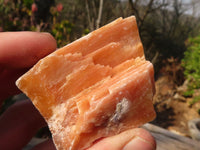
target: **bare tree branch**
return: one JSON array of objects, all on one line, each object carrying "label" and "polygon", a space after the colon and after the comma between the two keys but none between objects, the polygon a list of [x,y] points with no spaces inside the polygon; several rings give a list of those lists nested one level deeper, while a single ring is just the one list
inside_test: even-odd
[{"label": "bare tree branch", "polygon": [[[169,4],[166,3],[161,3],[156,7],[154,7],[154,4],[155,0],[149,0],[147,4],[145,6],[143,6],[140,4],[138,3],[142,1],[136,0],[133,3],[133,0],[129,0],[129,4],[132,10],[132,15],[133,13],[136,17],[138,21],[138,25],[139,29],[141,29],[143,25],[145,20],[146,20],[147,16],[151,14],[153,12],[159,10],[163,7]],[[144,9],[141,13],[141,6],[142,8],[144,7]]]},{"label": "bare tree branch", "polygon": [[122,2],[120,0],[119,5],[119,11],[121,15],[121,16],[123,19],[125,15],[124,14],[124,10],[122,6]]},{"label": "bare tree branch", "polygon": [[131,7],[133,15],[135,15],[139,22],[141,19],[137,8],[137,4],[138,0],[136,0],[133,4],[133,1],[131,0],[129,0],[129,4]]},{"label": "bare tree branch", "polygon": [[140,26],[142,26],[145,19],[152,9],[152,5],[154,0],[150,0],[147,6],[147,10],[146,10],[144,15],[143,16],[140,21]]},{"label": "bare tree branch", "polygon": [[159,51],[156,51],[156,53],[151,61],[153,65],[154,64],[158,61],[157,60],[158,56],[159,58]]},{"label": "bare tree branch", "polygon": [[101,19],[103,7],[103,0],[100,0],[99,8],[98,17],[96,21],[96,29],[98,29],[99,28]]},{"label": "bare tree branch", "polygon": [[97,9],[95,4],[95,0],[91,0],[93,10],[94,16],[95,19],[97,16]]},{"label": "bare tree branch", "polygon": [[85,0],[86,8],[88,21],[89,23],[89,27],[92,32],[94,30],[93,25],[93,24],[90,18],[92,18],[90,16],[90,12],[88,4],[88,0]]}]

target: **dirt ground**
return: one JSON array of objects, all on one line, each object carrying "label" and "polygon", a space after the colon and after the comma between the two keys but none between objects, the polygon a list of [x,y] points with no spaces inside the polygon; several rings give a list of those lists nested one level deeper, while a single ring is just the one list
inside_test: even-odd
[{"label": "dirt ground", "polygon": [[[200,101],[194,104],[195,105],[190,105],[190,101],[192,101],[193,97],[186,97],[182,96],[183,91],[186,90],[187,86],[186,87],[186,82],[180,85],[177,85],[174,74],[168,70],[165,69],[165,70],[160,77],[159,76],[155,83],[156,85],[156,93],[154,99],[154,105],[157,113],[157,117],[152,123],[176,133],[181,135],[190,137],[190,135],[188,127],[188,121],[193,119],[200,118],[200,115],[198,111],[200,110]],[[199,95],[200,91],[197,90],[194,94]]]}]

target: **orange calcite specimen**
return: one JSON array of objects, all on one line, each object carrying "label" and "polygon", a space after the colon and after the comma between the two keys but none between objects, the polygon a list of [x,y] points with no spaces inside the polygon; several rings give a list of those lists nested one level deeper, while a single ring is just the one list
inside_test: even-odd
[{"label": "orange calcite specimen", "polygon": [[97,139],[117,134],[121,132],[141,125],[154,119],[156,114],[153,107],[152,100],[155,91],[154,86],[154,73],[152,64],[144,58],[143,46],[140,40],[135,17],[133,16],[124,19],[120,18],[105,26],[54,52],[48,56],[42,59],[16,82],[17,86],[30,98],[36,107],[45,118],[52,133],[54,142],[58,150],[80,150],[88,147]]}]

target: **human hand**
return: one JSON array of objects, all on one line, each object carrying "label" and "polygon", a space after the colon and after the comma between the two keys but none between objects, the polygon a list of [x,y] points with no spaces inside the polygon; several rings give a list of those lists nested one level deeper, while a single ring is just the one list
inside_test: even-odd
[{"label": "human hand", "polygon": [[31,67],[40,59],[50,53],[56,49],[56,42],[54,38],[49,34],[48,33],[26,32],[0,32],[0,86],[0,105],[4,99],[11,95],[16,94],[20,92],[16,86],[15,87],[15,83],[16,79],[24,73]]},{"label": "human hand", "polygon": [[[21,93],[15,85],[15,81],[23,74],[29,69],[40,59],[50,53],[56,49],[56,42],[54,38],[50,34],[46,33],[26,32],[0,32],[0,107],[3,102],[3,100],[14,94]],[[37,131],[40,127],[47,126],[44,120],[29,100],[25,101],[21,101],[16,103],[6,110],[0,117],[0,149],[5,150],[21,150],[29,141]]]},{"label": "human hand", "polygon": [[[109,137],[101,139],[96,142],[89,148],[85,149],[86,150],[155,150],[156,148],[156,143],[152,135],[147,131],[141,128],[134,128],[136,129],[131,129],[114,136]],[[55,150],[54,145],[53,145],[51,140],[47,140],[47,141],[36,146],[33,150]]]},{"label": "human hand", "polygon": [[[9,96],[19,93],[19,91],[15,85],[16,79],[24,73],[31,67],[40,59],[50,53],[56,49],[56,42],[54,38],[49,34],[45,33],[27,32],[6,32],[4,33],[0,33],[0,99],[0,104],[2,104],[3,100]],[[30,101],[22,101],[16,103],[6,110],[0,117],[0,148],[8,150],[15,150],[22,149],[29,141],[39,128],[46,126],[46,124],[43,118],[35,108]],[[137,129],[132,129],[111,137],[104,138],[95,143],[89,148],[86,150],[153,150],[156,146],[154,138],[145,129],[135,128]],[[48,140],[34,147],[33,150],[56,150],[52,140]]]}]

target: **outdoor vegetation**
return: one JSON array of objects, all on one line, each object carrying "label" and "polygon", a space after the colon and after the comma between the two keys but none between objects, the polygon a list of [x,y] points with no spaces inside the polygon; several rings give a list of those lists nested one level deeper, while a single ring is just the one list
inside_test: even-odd
[{"label": "outdoor vegetation", "polygon": [[49,32],[56,38],[58,47],[63,46],[120,17],[127,17],[131,15],[135,15],[142,42],[144,46],[145,54],[146,58],[154,64],[156,85],[157,92],[155,96],[154,102],[158,115],[157,119],[153,123],[169,129],[174,130],[188,136],[187,121],[191,119],[199,117],[200,109],[200,23],[200,18],[198,10],[200,7],[200,2],[197,0],[192,0],[186,4],[184,0],[0,0],[0,32],[9,31],[26,31]]}]

